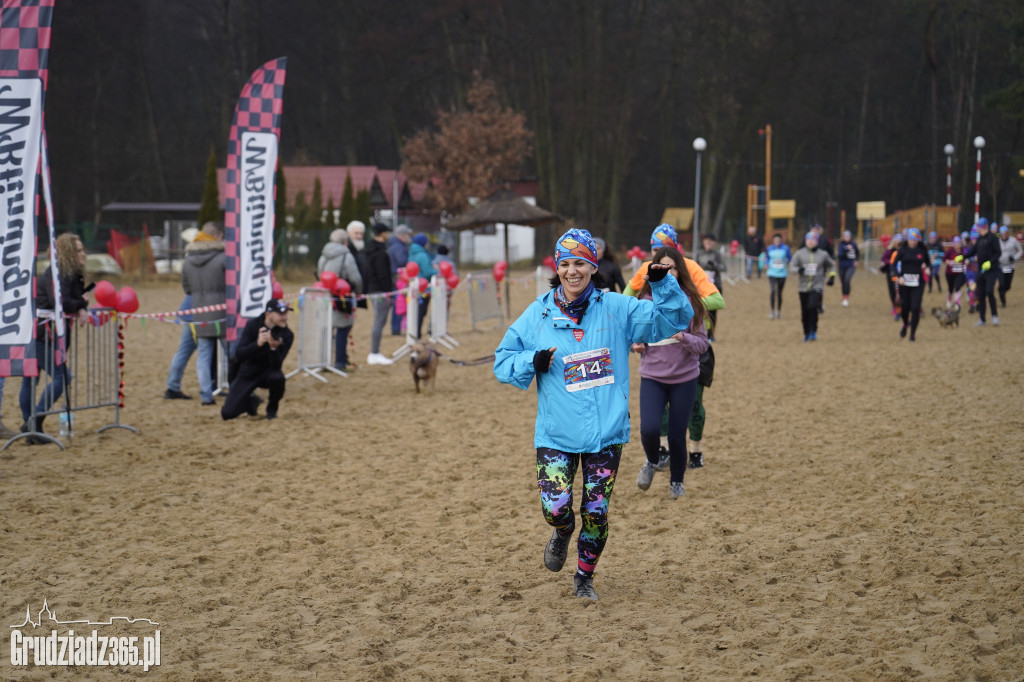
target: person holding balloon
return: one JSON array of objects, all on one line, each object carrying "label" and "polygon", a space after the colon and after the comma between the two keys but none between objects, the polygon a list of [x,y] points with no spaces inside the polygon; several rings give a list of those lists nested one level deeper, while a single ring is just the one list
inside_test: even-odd
[{"label": "person holding balloon", "polygon": [[[431,258],[426,249],[428,242],[427,234],[419,233],[413,237],[409,252],[409,259],[406,267],[407,275],[411,279],[418,276],[429,286],[430,281],[437,273],[431,262]],[[416,322],[416,339],[421,338],[422,326],[423,321],[426,316],[430,300],[427,288],[419,283],[420,293],[418,318]],[[412,272],[410,268],[414,263],[416,272]]]},{"label": "person holding balloon", "polygon": [[339,228],[332,231],[328,241],[324,246],[317,267],[317,273],[322,285],[334,294],[335,302],[332,314],[332,326],[335,332],[335,349],[334,368],[343,371],[350,371],[354,368],[349,363],[347,349],[348,339],[354,323],[355,307],[352,295],[361,293],[363,282],[357,261],[349,247],[349,235],[345,229]]},{"label": "person holding balloon", "polygon": [[[22,433],[43,433],[44,415],[62,395],[66,385],[72,380],[65,359],[56,355],[55,335],[52,320],[37,319],[35,347],[40,370],[50,374],[50,382],[43,391],[36,405],[34,423],[32,408],[35,377],[24,377],[20,389],[19,400],[23,423],[20,429]],[[87,291],[84,282],[86,251],[79,237],[71,233],[64,233],[57,238],[55,246],[60,285],[61,307],[65,316],[78,322],[79,327],[89,322]],[[53,284],[53,263],[37,281],[36,306],[38,311],[52,311],[57,310]],[[30,436],[25,440],[29,444],[44,444],[46,440]],[[70,336],[73,325],[67,325],[65,335],[65,347],[69,347]]]},{"label": "person holding balloon", "polygon": [[[223,224],[211,221],[205,224],[192,242],[186,246],[182,272],[182,284],[185,293],[192,296],[193,305],[198,308],[226,304],[226,278],[224,233]],[[225,332],[225,312],[221,310],[198,312],[193,316],[198,355],[196,368],[202,406],[215,405],[211,367],[216,346],[220,343],[220,352],[227,352],[224,344]]]},{"label": "person holding balloon", "polygon": [[657,342],[687,328],[693,314],[691,303],[665,265],[649,265],[652,302],[602,291],[595,242],[587,230],[572,228],[560,237],[555,244],[556,271],[551,281],[553,289],[537,298],[509,328],[495,352],[494,373],[498,381],[526,390],[536,378],[538,407],[534,438],[538,484],[544,517],[553,530],[543,552],[546,569],[560,572],[567,558],[568,547],[577,524],[573,509],[573,482],[577,468],[583,472],[574,592],[577,598],[597,600],[592,578],[608,537],[608,507],[624,445],[629,439],[629,355],[630,343]]}]

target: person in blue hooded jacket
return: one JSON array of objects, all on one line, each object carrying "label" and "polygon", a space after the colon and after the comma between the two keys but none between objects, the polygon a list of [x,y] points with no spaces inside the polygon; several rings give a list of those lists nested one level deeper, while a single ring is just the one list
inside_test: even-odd
[{"label": "person in blue hooded jacket", "polygon": [[[429,282],[437,272],[432,263],[431,258],[426,249],[428,242],[427,235],[420,233],[414,236],[410,247],[408,261],[417,263],[419,270],[418,277],[424,278]],[[430,297],[425,293],[419,297],[419,313],[416,322],[416,339],[421,338],[422,326],[423,321],[427,314]]]},{"label": "person in blue hooded jacket", "polygon": [[593,588],[593,574],[608,536],[608,506],[624,443],[629,441],[629,352],[631,343],[654,343],[686,329],[694,312],[689,300],[664,265],[651,265],[647,277],[651,283],[653,300],[645,300],[601,290],[596,244],[587,230],[571,229],[555,242],[556,273],[551,282],[554,289],[537,298],[510,327],[495,352],[494,372],[499,381],[525,389],[537,378],[538,409],[535,427],[538,484],[545,521],[555,529],[544,550],[544,564],[551,571],[561,571],[576,524],[573,509],[573,481],[577,468],[583,467],[583,492],[580,506],[581,528],[577,542],[578,562],[574,580],[575,597],[598,600]]}]

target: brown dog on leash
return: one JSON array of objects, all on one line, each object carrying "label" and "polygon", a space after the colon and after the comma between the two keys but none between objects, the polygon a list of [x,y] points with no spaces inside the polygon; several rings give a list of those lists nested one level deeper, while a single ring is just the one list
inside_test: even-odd
[{"label": "brown dog on leash", "polygon": [[936,307],[932,308],[932,315],[937,318],[941,326],[947,328],[952,328],[952,326],[959,326],[959,316],[960,308],[958,304],[953,307],[948,309]]},{"label": "brown dog on leash", "polygon": [[423,381],[425,388],[429,388],[431,395],[434,390],[434,386],[439,359],[439,354],[429,343],[420,341],[412,346],[410,354],[410,367],[417,393],[420,393],[420,382]]}]

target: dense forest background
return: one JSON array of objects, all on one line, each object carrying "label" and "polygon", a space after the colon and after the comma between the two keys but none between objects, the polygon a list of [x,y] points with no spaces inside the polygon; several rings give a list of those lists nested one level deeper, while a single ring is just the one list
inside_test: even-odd
[{"label": "dense forest background", "polygon": [[693,206],[696,136],[709,141],[703,157],[703,226],[728,237],[743,227],[747,184],[764,182],[765,145],[757,130],[773,125],[772,196],[798,200],[799,223],[825,222],[842,209],[852,215],[857,201],[885,200],[890,211],[945,201],[945,143],[954,144],[953,201],[974,212],[975,135],[985,136],[982,213],[997,217],[1003,210],[1024,210],[1024,129],[1024,8],[1018,0],[728,0],[657,1],[653,0],[439,0],[435,2],[271,0],[58,1],[55,8],[46,117],[58,224],[100,220],[100,207],[111,201],[199,201],[211,147],[223,166],[229,123],[239,90],[255,67],[276,56],[289,57],[280,152],[285,164],[359,164],[398,168],[403,141],[434,124],[438,110],[461,109],[474,71],[493,81],[503,105],[525,114],[534,147],[520,174],[539,180],[541,205],[611,235],[646,234],[667,206]]}]

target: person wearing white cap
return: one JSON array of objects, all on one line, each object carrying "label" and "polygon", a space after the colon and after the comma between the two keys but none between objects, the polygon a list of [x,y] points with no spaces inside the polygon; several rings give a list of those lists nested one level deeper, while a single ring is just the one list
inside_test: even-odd
[{"label": "person wearing white cap", "polygon": [[1001,254],[999,258],[999,296],[1001,304],[1005,309],[1006,303],[1006,293],[1011,288],[1016,261],[1020,260],[1024,252],[1020,243],[1017,239],[1010,237],[1008,227],[1004,225],[998,229],[1001,249]]}]

